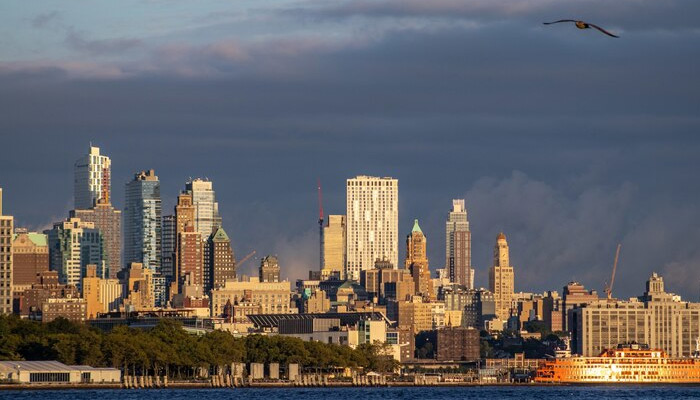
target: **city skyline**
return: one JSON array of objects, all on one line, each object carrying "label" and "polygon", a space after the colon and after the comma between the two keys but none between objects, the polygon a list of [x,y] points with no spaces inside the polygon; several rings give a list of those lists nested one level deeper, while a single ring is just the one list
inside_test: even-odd
[{"label": "city skyline", "polygon": [[[667,286],[690,300],[699,295],[700,184],[695,175],[700,168],[697,106],[700,102],[700,83],[696,74],[699,3],[679,0],[663,3],[647,0],[602,5],[593,0],[576,0],[559,4],[541,0],[513,6],[513,2],[408,1],[402,6],[392,0],[330,3],[311,1],[175,3],[163,8],[159,2],[126,2],[122,8],[103,2],[57,5],[41,1],[17,3],[0,14],[5,40],[0,42],[0,135],[4,152],[0,160],[0,185],[4,190],[4,213],[14,216],[15,226],[41,231],[66,218],[73,205],[73,167],[91,142],[111,158],[111,203],[124,211],[124,186],[137,171],[155,169],[161,181],[164,217],[172,212],[176,197],[190,177],[205,177],[213,181],[222,222],[238,253],[278,254],[283,276],[299,278],[318,265],[317,178],[322,182],[325,214],[345,214],[345,180],[356,175],[391,176],[400,181],[398,255],[404,254],[401,238],[418,218],[430,244],[427,250],[433,269],[443,267],[445,215],[452,199],[466,199],[472,238],[472,256],[476,286],[486,286],[494,236],[501,231],[508,235],[512,262],[517,269],[516,291],[559,289],[572,279],[601,292],[610,274],[617,243],[623,243],[614,295],[629,298],[654,270],[664,275]],[[591,20],[621,36],[617,40],[593,31],[541,26],[555,17]],[[239,272],[253,276],[254,262]]]},{"label": "city skyline", "polygon": [[[526,292],[542,292],[548,290],[552,290],[561,291],[562,287],[567,283],[571,281],[581,282],[590,287],[597,290],[595,283],[591,284],[590,282],[583,281],[572,275],[572,278],[565,282],[562,282],[561,285],[556,285],[556,282],[553,286],[546,287],[542,290],[538,290],[527,287],[523,287],[521,283],[516,282],[515,291]],[[294,271],[299,274],[296,276],[292,276],[289,271],[285,271],[285,267],[281,271],[281,277],[292,280],[306,278],[306,274],[311,270],[315,270],[317,268],[313,264],[309,264],[307,269],[302,271]],[[492,264],[487,264],[483,269],[483,275],[486,275],[484,281],[475,281],[475,287],[487,288],[489,287],[488,274]],[[255,263],[250,263],[247,267],[242,270],[244,271],[243,275],[255,275],[258,268]],[[68,221],[71,215],[67,215],[62,220],[58,220],[51,224],[52,226],[58,223],[64,223],[60,221]],[[199,178],[197,178],[193,181],[203,182],[210,186],[212,181],[207,180],[203,181]],[[435,275],[435,271],[441,267],[433,265],[430,270],[434,277]],[[397,243],[399,247],[399,252],[401,253],[405,251],[406,247],[401,245],[403,243]],[[428,254],[435,253],[439,251],[432,248],[428,245]],[[15,227],[26,228],[26,226],[17,225],[17,216],[13,215],[15,222]],[[691,300],[693,299],[693,293],[688,294],[683,296]],[[404,225],[404,221],[402,219],[401,214],[399,214],[399,221],[400,225]],[[185,183],[188,184],[194,180],[190,176]],[[362,175],[359,175],[353,178],[348,178],[348,180],[356,179],[359,177],[366,177]],[[476,266],[475,271],[478,275],[481,269],[482,268],[477,267]],[[173,199],[163,199],[164,202],[167,203]],[[399,262],[398,268],[403,268],[402,262]],[[318,251],[317,247],[312,249],[306,249],[312,251]],[[456,200],[452,199],[453,210],[454,212],[454,205]],[[618,296],[619,298],[624,299],[629,296]],[[237,244],[232,240],[232,244],[235,248]],[[95,148],[91,142],[90,147],[91,149],[95,149]],[[108,159],[110,158],[103,153],[102,156]],[[655,273],[659,270],[657,269],[650,270]],[[291,259],[291,264],[298,261]],[[368,177],[372,179],[378,179],[374,177],[370,176]],[[277,253],[271,252],[268,254],[275,254],[277,257]],[[330,217],[330,215],[326,215],[326,219]],[[318,247],[318,241],[314,244]],[[182,193],[189,193],[184,191],[179,192]],[[685,294],[679,291],[678,294]],[[119,205],[115,208],[119,210]],[[444,210],[449,210],[446,206]],[[134,182],[132,181],[127,181],[127,183]],[[466,205],[464,208],[469,208]],[[411,225],[415,224],[415,220],[412,224]],[[635,297],[634,294],[630,296]],[[221,217],[218,218],[221,220]],[[32,230],[31,228],[28,230]]]}]

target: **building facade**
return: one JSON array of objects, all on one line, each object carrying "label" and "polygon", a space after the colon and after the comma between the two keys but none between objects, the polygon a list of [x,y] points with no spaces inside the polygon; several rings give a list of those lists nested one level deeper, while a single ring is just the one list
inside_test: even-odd
[{"label": "building facade", "polygon": [[40,282],[38,276],[41,272],[49,271],[49,259],[48,240],[46,235],[16,228],[13,241],[13,283],[15,291],[21,291],[31,287],[32,284]]},{"label": "building facade", "polygon": [[269,255],[262,258],[259,269],[259,278],[260,282],[280,282],[280,268],[277,257]]},{"label": "building facade", "polygon": [[437,346],[436,357],[438,362],[453,361],[475,361],[480,359],[480,331],[471,327],[451,327],[437,330]]},{"label": "building facade", "polygon": [[193,204],[195,208],[194,215],[194,226],[196,231],[200,233],[202,240],[206,241],[211,234],[217,230],[221,225],[221,218],[219,214],[218,205],[213,188],[212,182],[198,178],[186,183],[185,192],[191,195]]},{"label": "building facade", "polygon": [[134,179],[126,184],[124,215],[124,260],[126,264],[133,262],[141,263],[147,268],[151,269],[157,274],[162,274],[161,265],[162,249],[161,245],[162,235],[162,225],[160,183],[153,170],[139,172],[134,175]]},{"label": "building facade", "polygon": [[82,221],[78,218],[71,218],[66,221],[54,223],[53,229],[47,231],[50,261],[50,269],[58,272],[59,283],[75,286],[79,289],[88,264],[93,264],[97,266],[97,276],[107,279],[108,273],[104,260],[103,241],[101,232],[95,227],[94,223]]},{"label": "building facade", "polygon": [[103,242],[103,260],[105,264],[106,272],[106,277],[114,279],[123,267],[121,253],[121,211],[116,209],[109,203],[99,200],[97,204],[90,209],[78,209],[70,211],[70,218],[77,218],[84,222],[93,223],[95,228],[99,230],[101,234]]},{"label": "building facade", "polygon": [[340,279],[344,279],[346,259],[347,256],[346,251],[346,215],[328,215],[326,224],[323,228],[323,254],[321,276],[325,278],[332,276],[336,276]]},{"label": "building facade", "polygon": [[209,238],[207,242],[207,251],[205,253],[205,290],[209,291],[214,288],[223,286],[227,280],[232,280],[236,278],[236,269],[234,253],[231,245],[231,241],[223,228],[219,227]]},{"label": "building facade", "polygon": [[383,178],[366,176],[359,176],[347,180],[346,184],[347,248],[346,278],[358,281],[360,277],[360,271],[373,268],[376,260],[388,260],[395,268],[398,264],[398,180],[387,177]]},{"label": "building facade", "polygon": [[212,317],[223,316],[225,306],[229,301],[233,306],[244,303],[250,305],[263,314],[286,314],[294,311],[297,309],[292,310],[290,306],[291,286],[290,282],[286,281],[280,282],[261,282],[256,278],[249,278],[249,280],[243,281],[226,281],[223,287],[212,289],[211,299],[212,301]]},{"label": "building facade", "polygon": [[497,237],[497,242],[494,249],[494,258],[493,265],[489,271],[489,290],[493,293],[495,302],[496,314],[497,318],[502,321],[507,321],[510,316],[514,291],[514,273],[513,268],[510,264],[508,243],[505,235],[501,232]]},{"label": "building facade", "polygon": [[111,161],[109,157],[100,154],[100,150],[98,147],[90,146],[89,153],[76,161],[74,167],[74,193],[75,209],[89,209],[95,206],[101,200],[105,203],[111,202]]},{"label": "building facade", "polygon": [[161,237],[161,275],[166,278],[166,282],[172,282],[176,275],[175,256],[177,237],[177,227],[175,215],[162,216]]},{"label": "building facade", "polygon": [[13,239],[14,221],[13,216],[3,215],[2,188],[0,188],[0,314],[11,314],[13,310]]},{"label": "building facade", "polygon": [[189,284],[203,287],[204,281],[204,274],[203,269],[204,265],[203,250],[203,243],[201,239],[201,235],[195,229],[192,225],[187,225],[182,232],[178,233],[177,255],[180,285]]},{"label": "building facade", "polygon": [[411,233],[407,236],[406,243],[407,252],[405,262],[405,268],[409,270],[413,278],[415,294],[422,296],[427,300],[435,299],[435,294],[433,288],[429,267],[429,262],[427,256],[427,240],[420,227],[416,218]]},{"label": "building facade", "polygon": [[691,357],[696,347],[696,341],[700,336],[700,303],[683,302],[679,296],[665,292],[663,278],[654,272],[647,282],[645,295],[631,301],[599,299],[572,310],[574,321],[572,344],[575,351],[584,356],[597,356],[605,349],[615,347],[619,344],[635,342],[649,345],[650,347],[664,349],[672,358]]},{"label": "building facade", "polygon": [[450,282],[464,286],[470,289],[474,289],[474,272],[471,263],[471,234],[464,199],[454,199],[452,209],[448,216],[446,223],[446,258],[445,269],[448,273]]}]

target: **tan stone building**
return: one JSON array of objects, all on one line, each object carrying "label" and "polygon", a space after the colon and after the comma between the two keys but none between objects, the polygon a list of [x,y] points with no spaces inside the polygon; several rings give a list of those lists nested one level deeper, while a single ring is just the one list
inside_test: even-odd
[{"label": "tan stone building", "polygon": [[405,262],[406,269],[410,270],[414,283],[415,294],[423,296],[427,300],[431,300],[435,299],[435,295],[432,283],[427,255],[427,240],[420,227],[416,218],[412,231],[407,237],[406,242],[407,252]]},{"label": "tan stone building", "polygon": [[497,318],[502,321],[507,321],[510,316],[514,291],[514,274],[513,267],[510,265],[508,244],[505,235],[501,232],[497,237],[497,242],[494,249],[494,258],[493,265],[489,271],[489,289],[494,295]]},{"label": "tan stone building", "polygon": [[211,293],[212,317],[218,317],[223,315],[226,303],[229,302],[234,305],[240,302],[247,302],[253,305],[260,305],[260,309],[263,314],[283,314],[293,312],[296,308],[292,309],[290,306],[291,288],[291,283],[287,281],[277,282],[260,282],[258,278],[251,277],[246,281],[236,281],[230,280],[225,283],[223,287],[215,288]]},{"label": "tan stone building", "polygon": [[331,276],[336,276],[340,279],[344,279],[344,272],[346,261],[346,215],[328,215],[326,224],[323,228],[323,245],[322,262],[321,277],[326,279]]},{"label": "tan stone building", "polygon": [[423,302],[423,298],[420,296],[413,296],[410,301],[401,301],[397,302],[398,326],[399,330],[409,330],[415,334],[424,331],[428,331],[433,329],[433,308],[431,303]]},{"label": "tan stone building", "polygon": [[132,309],[135,311],[152,309],[155,304],[155,298],[153,290],[153,271],[147,268],[143,268],[143,263],[131,263],[129,269],[124,306],[128,309]]},{"label": "tan stone building", "polygon": [[2,188],[0,188],[0,314],[11,314],[13,311],[13,256],[12,258],[14,220],[12,216],[7,216],[3,214],[2,205]]},{"label": "tan stone building", "polygon": [[696,341],[700,336],[700,303],[683,302],[679,296],[665,292],[662,277],[654,273],[647,282],[646,291],[643,296],[629,301],[613,299],[599,299],[580,307],[572,310],[574,321],[572,343],[572,350],[585,356],[596,356],[605,349],[633,341],[665,350],[671,357],[690,357],[696,345]]},{"label": "tan stone building", "polygon": [[87,318],[92,319],[97,317],[99,313],[105,313],[119,310],[122,301],[123,285],[116,279],[101,279],[96,274],[96,265],[87,265],[86,275],[82,282],[82,297],[86,300],[87,306]]}]

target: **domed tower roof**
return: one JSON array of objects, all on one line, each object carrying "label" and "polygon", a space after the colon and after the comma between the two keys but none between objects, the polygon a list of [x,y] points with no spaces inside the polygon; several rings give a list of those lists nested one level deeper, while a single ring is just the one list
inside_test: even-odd
[{"label": "domed tower roof", "polygon": [[506,236],[505,235],[503,232],[500,232],[497,237],[497,240],[506,240]]}]

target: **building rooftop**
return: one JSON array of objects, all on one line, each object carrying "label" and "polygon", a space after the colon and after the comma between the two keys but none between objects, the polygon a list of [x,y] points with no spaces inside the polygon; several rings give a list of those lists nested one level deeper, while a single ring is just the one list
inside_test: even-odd
[{"label": "building rooftop", "polygon": [[340,326],[352,326],[361,320],[383,320],[388,323],[390,322],[382,312],[373,311],[375,312],[321,313],[278,314],[260,314],[248,315],[248,317],[257,328],[278,328],[281,320],[285,320],[294,319],[298,320],[311,319],[340,319]]}]

